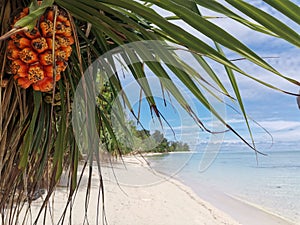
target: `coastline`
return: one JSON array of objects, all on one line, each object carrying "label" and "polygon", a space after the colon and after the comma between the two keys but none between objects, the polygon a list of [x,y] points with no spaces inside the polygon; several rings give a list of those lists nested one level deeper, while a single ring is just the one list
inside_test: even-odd
[{"label": "coastline", "polygon": [[[111,220],[111,224],[146,225],[152,224],[159,225],[181,225],[185,224],[194,225],[210,224],[213,225],[220,224],[235,225],[239,224],[226,214],[219,210],[209,203],[203,200],[193,192],[191,188],[177,180],[166,176],[153,170],[143,158],[138,156],[123,157],[126,168],[120,163],[114,165],[114,174],[110,173],[113,171],[105,171],[106,182],[113,184],[114,187],[109,187],[110,191],[114,190],[114,192],[121,202],[125,201],[127,204],[125,209],[126,215],[130,215],[130,220],[120,221]],[[112,204],[108,205],[107,212],[114,211],[119,206]],[[115,183],[114,176],[118,177],[119,189]],[[121,197],[123,190],[128,195]],[[113,215],[108,214],[108,218],[111,218]]]},{"label": "coastline", "polygon": [[[216,208],[209,203],[201,199],[187,186],[172,178],[169,178],[152,170],[142,157],[137,157],[132,156],[123,158],[124,164],[119,161],[112,164],[105,163],[101,168],[103,177],[104,187],[105,214],[108,224],[113,225],[181,225],[185,224],[194,225],[219,225],[217,224],[235,225],[239,224],[229,216]],[[98,201],[102,202],[101,193],[98,199],[100,183],[97,168],[95,165],[92,172],[92,182],[91,186],[87,212],[85,213],[85,208],[86,190],[88,179],[88,170],[84,172],[82,182],[77,192],[75,200],[72,204],[72,225],[79,225],[88,220],[90,225],[97,224],[102,224],[104,220],[101,206],[98,212],[97,207]],[[58,187],[54,195],[50,200],[45,224],[57,224],[65,207],[68,192],[66,187]],[[31,207],[32,221],[35,219],[42,201],[40,198],[32,203]],[[68,224],[69,213],[67,214],[63,224]],[[43,218],[40,218],[37,224],[43,224]],[[68,207],[66,212],[70,213],[70,207]]]},{"label": "coastline", "polygon": [[279,220],[277,219],[282,220],[282,223],[291,224],[291,225],[296,223],[292,221],[291,221],[287,218],[285,218],[271,211],[264,208],[259,205],[253,203],[241,198],[227,194],[229,197],[235,200],[243,203],[244,204],[248,205],[257,209],[264,213],[265,213],[269,216],[274,218],[273,220],[277,221]]},{"label": "coastline", "polygon": [[[202,186],[202,195],[197,192],[190,187],[186,184],[175,177],[168,177],[164,174],[156,171],[152,169],[150,164],[147,160],[147,157],[162,155],[164,155],[160,153],[155,154],[143,155],[144,158],[138,156],[134,156],[124,157],[125,164],[130,163],[147,170],[153,175],[157,177],[161,180],[155,182],[151,181],[153,184],[149,183],[150,181],[145,182],[140,181],[134,185],[141,186],[147,186],[156,185],[158,186],[162,183],[167,182],[174,185],[186,194],[192,199],[211,211],[212,209],[219,213],[218,216],[225,216],[225,218],[232,220],[228,223],[225,222],[224,224],[235,224],[252,225],[255,223],[259,223],[261,225],[295,225],[296,223],[288,220],[287,218],[284,218],[270,211],[268,211],[262,207],[246,201],[244,199],[229,195],[229,194],[214,190],[210,187],[206,187]],[[130,182],[125,182],[123,181],[122,185],[126,185],[131,186]],[[211,224],[203,221],[197,224],[201,225],[204,224]],[[224,223],[216,223],[216,221],[212,224],[222,224]],[[183,153],[181,152],[173,152],[174,154],[179,153]],[[206,196],[214,196],[211,198]],[[133,175],[136,172],[132,171]],[[164,224],[169,224],[165,222]],[[130,171],[127,172],[130,174]],[[253,220],[255,217],[255,221]]]},{"label": "coastline", "polygon": [[294,225],[298,223],[290,221],[286,218],[284,218],[272,212],[267,210],[259,205],[254,204],[236,196],[231,195],[220,191],[208,186],[203,185],[201,190],[195,191],[200,198],[210,203],[220,210],[229,215],[234,219],[240,223],[244,225],[251,225],[255,224],[266,225]]},{"label": "coastline", "polygon": [[174,178],[191,188],[193,192],[199,196],[204,201],[208,202],[218,209],[230,216],[235,220],[240,223],[244,225],[251,225],[255,224],[266,225],[274,224],[285,225],[293,225],[300,224],[300,221],[296,222],[288,219],[290,218],[283,217],[259,205],[253,203],[246,200],[241,197],[230,194],[223,191],[222,190],[202,182],[201,187],[193,185],[190,183],[180,179],[180,176],[178,177],[175,176]]},{"label": "coastline", "polygon": [[[105,192],[104,191],[105,213],[108,224],[117,225],[181,225],[185,224],[194,225],[204,225],[202,224],[214,225],[225,224],[230,225],[247,224],[240,220],[236,215],[238,214],[243,215],[249,208],[254,207],[236,199],[231,198],[235,205],[239,203],[238,207],[233,208],[233,214],[219,207],[216,203],[219,202],[224,206],[228,205],[228,200],[222,196],[218,196],[217,202],[206,199],[178,180],[166,176],[153,170],[145,160],[144,158],[135,156],[125,156],[123,159],[124,164],[120,161],[114,162],[113,164],[105,163],[101,169],[103,177]],[[99,178],[97,168],[94,165],[92,175],[92,183],[90,193],[91,197],[88,204],[87,215],[84,210],[86,195],[86,188],[88,180],[88,173],[86,169],[75,200],[72,205],[73,224],[77,225],[82,224],[87,218],[90,224],[97,224],[96,221],[100,224],[105,220],[101,213],[101,207],[97,218],[97,207],[98,201],[102,201],[101,194],[98,199],[99,189]],[[54,197],[50,201],[50,205],[46,219],[46,224],[52,224],[52,219],[56,225],[65,207],[65,202],[67,198],[67,187],[61,187],[56,190]],[[290,225],[290,223],[283,223],[281,219],[268,214],[257,208],[255,208],[254,213],[249,216],[253,225],[253,217],[262,225],[267,224],[272,224]],[[37,200],[31,204],[32,219],[36,216],[41,200]],[[208,190],[203,189],[204,194],[209,197],[216,193]],[[266,219],[273,223],[261,223]],[[68,224],[68,219],[64,219],[66,220],[64,224]],[[263,217],[258,213],[263,212]],[[51,208],[51,217],[49,212]]]}]

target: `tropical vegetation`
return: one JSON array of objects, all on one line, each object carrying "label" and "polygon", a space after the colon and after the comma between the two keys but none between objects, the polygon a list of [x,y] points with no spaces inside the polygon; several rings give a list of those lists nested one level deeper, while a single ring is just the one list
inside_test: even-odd
[{"label": "tropical vegetation", "polygon": [[[0,144],[0,209],[2,224],[16,224],[27,219],[17,217],[25,202],[31,203],[37,190],[44,187],[47,191],[39,216],[41,216],[64,170],[68,172],[70,183],[68,205],[73,199],[78,183],[77,171],[81,153],[88,153],[88,157],[83,161],[84,167],[91,167],[95,158],[99,166],[99,148],[109,149],[113,147],[121,154],[117,133],[110,121],[111,110],[115,109],[112,102],[100,94],[104,84],[109,85],[112,99],[120,101],[114,106],[128,109],[139,122],[139,112],[135,112],[122,88],[122,71],[116,71],[117,63],[111,56],[116,54],[119,61],[138,84],[137,96],[145,96],[153,115],[162,120],[166,119],[157,105],[147,78],[146,67],[161,81],[161,90],[168,95],[172,95],[202,130],[213,133],[193,110],[179,90],[178,83],[170,76],[171,72],[190,92],[193,97],[215,116],[230,131],[239,137],[251,149],[258,153],[253,139],[249,141],[243,137],[213,108],[207,94],[226,104],[216,93],[220,93],[231,101],[237,103],[247,125],[250,138],[252,133],[239,89],[236,74],[246,77],[272,89],[294,96],[298,94],[283,90],[250,74],[228,58],[224,52],[229,51],[235,52],[241,59],[246,60],[289,83],[299,86],[300,82],[282,74],[238,39],[225,30],[213,23],[213,17],[202,14],[203,9],[207,12],[214,12],[223,17],[233,20],[256,32],[282,39],[300,48],[300,35],[295,30],[271,15],[247,1],[237,0],[216,1],[212,0],[138,0],[43,0],[41,4],[34,0],[0,0],[1,35],[0,50],[1,73]],[[298,5],[288,0],[262,0],[266,6],[278,11],[298,25],[300,24],[300,9]],[[205,79],[175,52],[179,49],[192,53],[197,63],[209,76],[209,80]],[[223,65],[231,87],[225,87],[224,82],[211,65],[211,61]],[[176,22],[183,22],[204,35],[204,39],[185,30]],[[106,107],[86,106],[87,102],[96,102],[96,97],[105,102]],[[90,67],[99,57],[103,59],[97,61],[97,70],[92,77],[88,75],[94,67]],[[89,133],[92,126],[100,138],[98,143],[95,134]],[[117,120],[121,122],[124,118],[117,113]],[[130,48],[117,48],[129,44]],[[162,11],[167,12],[168,16],[158,13]],[[137,48],[130,44],[138,43]],[[34,218],[36,223],[40,218]]]},{"label": "tropical vegetation", "polygon": [[[145,130],[138,130],[133,124],[129,127],[131,128],[132,143],[125,145],[120,144],[121,154],[131,154],[154,153],[162,153],[177,152],[190,151],[190,148],[188,144],[181,141],[171,141],[166,138],[163,133],[158,130],[156,130],[151,134],[149,130],[143,129]],[[114,152],[113,149],[109,149],[108,152]],[[122,135],[118,135],[120,139]],[[123,135],[125,139],[126,135]],[[122,140],[121,143],[125,143]]]}]

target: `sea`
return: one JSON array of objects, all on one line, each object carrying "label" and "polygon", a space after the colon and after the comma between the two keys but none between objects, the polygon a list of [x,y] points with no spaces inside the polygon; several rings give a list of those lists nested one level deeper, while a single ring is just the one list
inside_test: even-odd
[{"label": "sea", "polygon": [[157,171],[170,177],[175,178],[191,188],[197,194],[203,199],[213,203],[213,205],[215,200],[213,194],[205,194],[207,189],[211,193],[220,193],[272,213],[293,222],[295,224],[300,224],[300,142],[278,142],[261,150],[265,155],[255,152],[244,144],[240,143],[230,143],[218,145],[216,148],[207,149],[205,144],[198,146],[197,151],[172,153],[148,157],[151,167]]}]

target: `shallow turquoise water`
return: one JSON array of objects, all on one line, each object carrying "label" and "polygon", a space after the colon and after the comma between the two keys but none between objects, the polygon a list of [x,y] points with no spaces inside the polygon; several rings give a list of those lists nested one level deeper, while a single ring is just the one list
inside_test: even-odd
[{"label": "shallow turquoise water", "polygon": [[[170,176],[174,176],[192,188],[196,193],[201,191],[203,186],[209,187],[237,197],[260,206],[267,210],[300,224],[300,144],[296,143],[276,143],[271,149],[263,151],[269,156],[263,156],[259,155],[257,161],[255,153],[241,144],[222,145],[220,151],[210,166],[205,170],[200,171],[200,162],[203,161],[203,152],[191,153],[176,153],[153,157],[149,157],[152,167],[156,170]],[[204,149],[205,146],[199,146],[199,149]],[[212,152],[212,156],[216,155]]]}]

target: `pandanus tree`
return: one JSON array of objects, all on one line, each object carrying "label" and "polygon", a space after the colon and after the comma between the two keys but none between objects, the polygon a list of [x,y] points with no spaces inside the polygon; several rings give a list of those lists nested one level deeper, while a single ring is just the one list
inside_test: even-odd
[{"label": "pandanus tree", "polygon": [[[214,92],[218,92],[238,105],[246,123],[251,137],[251,130],[236,79],[236,74],[247,77],[269,88],[291,95],[297,95],[263,81],[245,71],[227,57],[222,50],[234,52],[242,58],[280,78],[284,81],[299,86],[299,82],[282,74],[240,41],[225,30],[213,23],[213,18],[202,14],[202,10],[216,13],[222,17],[235,21],[256,32],[282,39],[300,48],[300,37],[297,32],[273,16],[246,1],[238,0],[215,1],[199,0],[150,0],[146,1],[122,0],[44,0],[40,2],[33,0],[0,0],[1,32],[0,53],[1,68],[0,113],[0,209],[2,224],[13,224],[24,201],[31,203],[37,190],[44,187],[47,191],[41,210],[46,206],[64,170],[69,172],[69,201],[73,200],[73,195],[78,185],[78,165],[82,151],[89,154],[84,162],[85,167],[90,160],[98,157],[97,151],[85,151],[89,146],[79,143],[74,133],[78,120],[86,121],[88,116],[78,109],[81,104],[74,104],[77,87],[84,83],[79,94],[86,100],[93,97],[95,87],[94,83],[108,85],[114,100],[121,93],[123,103],[138,120],[138,113],[134,112],[126,96],[122,91],[121,73],[116,70],[116,62],[108,52],[117,53],[119,61],[138,84],[140,88],[136,95],[144,93],[150,108],[154,115],[161,119],[165,119],[158,108],[147,79],[146,67],[161,80],[161,89],[174,97],[193,119],[200,129],[211,132],[192,109],[180,91],[174,77],[188,89],[193,97],[206,108],[230,131],[234,133],[251,148],[258,153],[253,141],[247,141],[222,118],[210,103],[207,95],[215,97],[225,104]],[[101,147],[113,146],[118,150],[118,140],[109,117],[111,113],[110,100],[101,96],[101,90],[97,97],[106,107],[94,107],[93,121],[97,132],[101,137]],[[279,1],[263,0],[264,4],[280,12],[296,24],[300,25],[300,9],[293,1],[283,0]],[[204,78],[177,54],[175,49],[180,49],[191,53],[199,66],[208,74],[209,79]],[[230,91],[211,65],[213,62],[223,65],[231,86]],[[86,72],[99,57],[103,58],[97,62],[97,75],[91,80]],[[191,34],[182,27],[179,22],[183,22],[205,36]],[[168,12],[168,17],[160,14],[161,11]],[[84,126],[79,137],[85,136]],[[16,220],[24,221],[25,217]],[[168,75],[172,72],[173,77]]]}]

